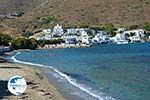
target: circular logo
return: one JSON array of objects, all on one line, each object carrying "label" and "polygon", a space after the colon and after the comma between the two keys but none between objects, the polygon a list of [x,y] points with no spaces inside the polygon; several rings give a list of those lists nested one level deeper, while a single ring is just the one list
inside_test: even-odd
[{"label": "circular logo", "polygon": [[25,91],[27,87],[27,85],[25,79],[20,76],[14,76],[10,78],[7,85],[8,86],[8,90],[13,94],[16,95],[20,95],[25,92]]}]

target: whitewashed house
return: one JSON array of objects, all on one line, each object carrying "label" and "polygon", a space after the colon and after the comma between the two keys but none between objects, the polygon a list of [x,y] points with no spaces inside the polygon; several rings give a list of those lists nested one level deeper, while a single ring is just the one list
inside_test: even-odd
[{"label": "whitewashed house", "polygon": [[129,39],[131,43],[140,42],[144,42],[144,40],[142,38],[145,36],[144,31],[143,29],[129,30],[128,31],[124,28],[120,28],[115,32],[117,33],[116,36],[111,38],[111,41],[112,39],[114,43],[121,44],[125,44],[129,43]]},{"label": "whitewashed house", "polygon": [[34,38],[37,40],[45,40],[45,36],[38,36]]},{"label": "whitewashed house", "polygon": [[51,29],[45,29],[41,32],[43,32],[43,34],[51,34],[52,30],[51,32]]},{"label": "whitewashed house", "polygon": [[117,33],[122,33],[126,31],[127,31],[127,29],[123,27],[119,28],[118,29],[116,32]]},{"label": "whitewashed house", "polygon": [[75,34],[66,34],[61,37],[65,42],[67,44],[76,44],[79,39],[79,36]]},{"label": "whitewashed house", "polygon": [[69,30],[68,28],[66,34],[74,34],[81,35],[82,32],[87,30],[87,28],[70,28]]},{"label": "whitewashed house", "polygon": [[78,34],[77,30],[74,28],[70,28],[69,30],[68,28],[66,34]]},{"label": "whitewashed house", "polygon": [[131,39],[131,43],[140,42],[144,42],[143,37],[145,36],[144,32],[146,32],[142,29],[138,29],[134,30],[124,31],[124,34],[128,34],[129,36],[130,41]]},{"label": "whitewashed house", "polygon": [[89,44],[89,37],[86,31],[82,31],[80,37],[82,44]]},{"label": "whitewashed house", "polygon": [[48,40],[52,39],[53,35],[52,37],[52,33],[51,29],[44,29],[43,32],[44,36],[43,37],[44,40]]},{"label": "whitewashed house", "polygon": [[121,44],[128,44],[129,43],[128,39],[127,41],[124,33],[117,33],[115,37],[112,38],[114,42],[114,43]]},{"label": "whitewashed house", "polygon": [[120,28],[118,28],[117,32],[116,30],[116,34],[113,38],[112,36],[111,39],[114,43],[119,44],[128,44],[129,42],[126,37],[126,33],[124,32],[126,32],[126,28],[122,27]]},{"label": "whitewashed house", "polygon": [[110,38],[107,32],[103,31],[98,31],[100,32],[96,34],[92,40],[92,43],[109,43],[110,41],[110,39],[108,38]]},{"label": "whitewashed house", "polygon": [[64,33],[62,26],[61,27],[58,23],[54,28],[53,30],[53,34],[52,32],[53,36],[61,37]]}]

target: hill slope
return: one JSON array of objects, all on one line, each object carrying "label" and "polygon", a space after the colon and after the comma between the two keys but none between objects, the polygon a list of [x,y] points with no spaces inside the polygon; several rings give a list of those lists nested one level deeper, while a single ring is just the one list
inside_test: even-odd
[{"label": "hill slope", "polygon": [[73,23],[71,24],[86,23],[96,25],[98,25],[106,23],[112,23],[122,25],[137,25],[142,24],[146,22],[150,22],[150,0],[0,0],[0,13],[3,14],[10,12],[19,11],[24,11],[25,15],[17,19],[13,19],[1,20],[1,23],[3,23],[8,26],[12,28],[27,29],[32,26],[30,25],[35,25],[41,17],[51,16],[55,16],[59,21],[60,19],[60,23],[64,24]]}]

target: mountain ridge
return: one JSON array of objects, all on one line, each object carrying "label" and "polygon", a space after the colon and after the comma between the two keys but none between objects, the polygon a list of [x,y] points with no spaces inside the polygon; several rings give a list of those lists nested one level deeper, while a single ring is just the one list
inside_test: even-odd
[{"label": "mountain ridge", "polygon": [[[60,24],[72,24],[76,25],[80,23],[85,23],[91,25],[99,25],[107,23],[112,23],[118,25],[126,26],[135,25],[140,25],[145,23],[146,22],[150,22],[150,1],[148,0],[4,0],[0,0],[0,12],[1,14],[5,14],[16,11],[21,11],[25,12],[25,15],[17,19],[4,19],[6,20],[1,19],[0,22],[12,28],[18,29],[21,30],[27,29],[31,31],[32,29],[33,31],[32,26],[36,26],[36,24],[40,18],[51,16],[55,16],[59,21]],[[39,28],[39,26],[37,23],[37,28]]]}]

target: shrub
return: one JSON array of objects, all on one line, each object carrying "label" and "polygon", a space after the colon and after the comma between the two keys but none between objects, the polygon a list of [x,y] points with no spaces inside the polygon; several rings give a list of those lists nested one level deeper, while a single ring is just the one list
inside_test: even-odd
[{"label": "shrub", "polygon": [[150,31],[150,23],[145,23],[144,25],[144,29],[148,31]]},{"label": "shrub", "polygon": [[6,34],[4,34],[0,33],[0,45],[9,46],[10,41],[12,40],[12,37]]},{"label": "shrub", "polygon": [[28,38],[34,34],[31,32],[26,32],[21,35],[25,37]]},{"label": "shrub", "polygon": [[44,46],[46,44],[59,44],[64,43],[64,40],[62,39],[54,39],[50,40],[38,40],[38,44],[41,46]]},{"label": "shrub", "polygon": [[103,25],[102,29],[105,31],[107,31],[111,36],[115,36],[116,33],[114,32],[117,30],[112,23],[107,24]]},{"label": "shrub", "polygon": [[89,28],[89,24],[85,23],[80,23],[78,26],[78,28]]},{"label": "shrub", "polygon": [[13,48],[14,49],[36,49],[38,44],[37,45],[37,41],[34,39],[29,39],[21,37],[17,38],[16,38],[12,40],[11,45]]}]

